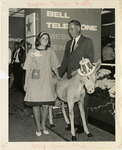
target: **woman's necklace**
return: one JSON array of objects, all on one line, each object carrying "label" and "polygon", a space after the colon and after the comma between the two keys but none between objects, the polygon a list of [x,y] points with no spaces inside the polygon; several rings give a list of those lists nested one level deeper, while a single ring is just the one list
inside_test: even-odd
[{"label": "woman's necklace", "polygon": [[43,45],[39,46],[36,48],[38,51],[42,51],[45,50],[45,46],[41,46]]},{"label": "woman's necklace", "polygon": [[40,48],[36,48],[37,51],[43,51],[45,49]]},{"label": "woman's necklace", "polygon": [[42,56],[43,55],[40,50],[35,50],[34,55],[38,57]]}]

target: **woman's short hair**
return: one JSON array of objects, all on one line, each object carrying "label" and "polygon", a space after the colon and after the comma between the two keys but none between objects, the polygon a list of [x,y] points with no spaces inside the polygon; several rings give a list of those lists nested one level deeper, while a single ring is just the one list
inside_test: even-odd
[{"label": "woman's short hair", "polygon": [[48,37],[48,44],[47,44],[45,49],[47,50],[51,45],[51,42],[49,34],[45,32],[40,32],[36,38],[35,44],[36,48],[41,44],[40,41],[40,40],[43,35],[47,35]]}]

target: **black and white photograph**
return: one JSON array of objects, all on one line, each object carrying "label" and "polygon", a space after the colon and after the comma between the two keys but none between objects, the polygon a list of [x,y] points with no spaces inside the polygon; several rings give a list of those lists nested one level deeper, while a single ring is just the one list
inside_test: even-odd
[{"label": "black and white photograph", "polygon": [[[7,8],[4,8],[6,20],[8,29],[3,38],[5,51],[7,54],[5,60],[7,65],[6,69],[8,78],[3,80],[6,82],[7,88],[3,88],[4,91],[2,95],[6,93],[5,100],[2,99],[4,107],[6,105],[4,116],[0,119],[7,118],[4,122],[7,129],[7,140],[6,144],[2,141],[2,148],[5,149],[15,148],[13,143],[16,143],[17,148],[22,150],[28,148],[26,144],[28,143],[30,149],[69,149],[68,145],[71,144],[70,149],[86,149],[90,147],[89,142],[95,148],[96,144],[97,149],[102,147],[121,148],[122,130],[119,117],[122,117],[120,113],[122,104],[120,98],[120,94],[117,90],[121,90],[121,81],[119,76],[121,69],[119,70],[121,63],[119,59],[121,54],[118,44],[120,40],[117,29],[118,25],[119,14],[117,9],[118,5],[115,6],[106,4],[99,1],[99,7],[94,7],[94,1],[83,0],[73,1],[58,1],[60,2],[52,1],[40,1],[28,1],[23,6],[13,2],[13,7],[7,3]],[[119,2],[113,0],[114,5]],[[71,3],[75,5],[71,8]],[[118,145],[114,146],[118,141]],[[10,147],[6,146],[10,143]],[[100,147],[99,143],[103,143]],[[20,145],[17,146],[18,141]]]}]

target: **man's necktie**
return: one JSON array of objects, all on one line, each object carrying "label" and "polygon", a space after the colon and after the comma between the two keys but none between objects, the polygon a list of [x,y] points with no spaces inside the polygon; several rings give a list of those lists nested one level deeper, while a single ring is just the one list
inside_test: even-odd
[{"label": "man's necktie", "polygon": [[15,60],[18,52],[16,51],[14,55]]},{"label": "man's necktie", "polygon": [[74,47],[76,42],[74,38],[73,40],[72,49],[71,50],[71,54],[74,50]]}]

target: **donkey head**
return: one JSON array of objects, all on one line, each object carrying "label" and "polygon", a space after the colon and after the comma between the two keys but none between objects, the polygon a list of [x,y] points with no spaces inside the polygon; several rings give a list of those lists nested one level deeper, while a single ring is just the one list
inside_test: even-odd
[{"label": "donkey head", "polygon": [[81,73],[81,70],[79,74],[81,75],[82,81],[84,84],[88,93],[91,94],[95,91],[96,76],[96,73],[99,68],[100,68],[101,64],[101,60],[97,60],[99,61],[95,64],[96,65],[91,67],[91,71],[85,75]]}]

